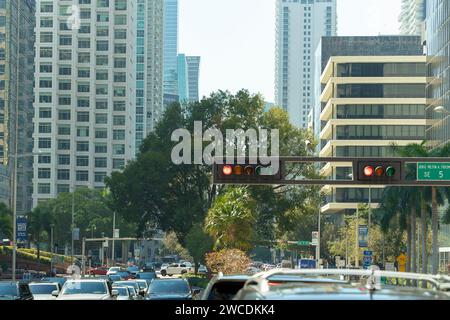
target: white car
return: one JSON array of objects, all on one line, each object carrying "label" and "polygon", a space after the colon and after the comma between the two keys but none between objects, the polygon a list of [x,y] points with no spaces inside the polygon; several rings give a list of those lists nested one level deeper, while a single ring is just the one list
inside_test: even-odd
[{"label": "white car", "polygon": [[106,274],[107,275],[115,274],[116,273],[122,270],[121,269],[120,267],[110,267]]},{"label": "white car", "polygon": [[76,279],[72,280],[67,280],[60,292],[56,291],[56,290],[52,292],[52,295],[56,297],[56,300],[116,300],[118,295],[118,291],[113,289],[109,281],[102,279]]},{"label": "white car", "polygon": [[198,269],[198,273],[201,274],[207,274],[208,272],[208,270],[206,266],[202,265],[200,265]]},{"label": "white car", "polygon": [[194,272],[194,268],[190,262],[185,262],[181,263],[174,263],[170,264],[167,268],[163,269],[161,269],[161,275],[164,276],[169,275],[167,276],[177,275],[181,275],[187,273]]},{"label": "white car", "polygon": [[57,283],[55,282],[33,282],[28,285],[33,296],[34,300],[55,300],[56,298],[51,294],[55,291],[59,292],[61,290],[61,286]]}]

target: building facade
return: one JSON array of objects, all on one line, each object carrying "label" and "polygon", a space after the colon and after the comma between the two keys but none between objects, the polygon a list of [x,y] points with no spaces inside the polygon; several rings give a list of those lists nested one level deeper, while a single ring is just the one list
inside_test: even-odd
[{"label": "building facade", "polygon": [[[450,143],[450,76],[449,72],[450,62],[450,40],[449,36],[450,32],[450,3],[445,0],[427,0],[426,43],[427,47],[429,80],[427,88],[428,107],[427,110],[427,139],[432,147],[439,147],[444,145]],[[435,109],[440,106],[444,107],[443,112],[436,112]]]},{"label": "building facade", "polygon": [[177,58],[177,67],[178,89],[178,95],[180,103],[184,103],[188,101],[189,101],[188,75],[188,68],[185,54],[179,54]]},{"label": "building facade", "polygon": [[41,0],[37,2],[36,19],[36,50],[34,140],[34,155],[33,206],[56,196],[60,193],[73,191],[77,187],[103,188],[105,177],[115,170],[120,170],[135,156],[136,72],[136,0],[99,1],[57,1]]},{"label": "building facade", "polygon": [[425,20],[426,14],[426,0],[402,0],[401,12],[399,17],[400,27],[400,33],[404,35],[422,35],[423,24]]},{"label": "building facade", "polygon": [[[391,145],[395,143],[400,146],[412,143],[420,143],[424,140],[426,123],[425,115],[426,103],[425,93],[426,79],[426,57],[419,55],[395,56],[333,56],[329,59],[320,79],[323,88],[320,99],[321,103],[320,157],[385,157],[393,155]],[[322,212],[326,214],[338,213],[351,214],[356,210],[358,204],[371,202],[373,209],[377,207],[383,191],[383,186],[366,187],[344,187],[326,186],[325,190],[328,196]],[[351,180],[352,171],[351,163],[328,163],[320,169],[322,175],[338,180]]]},{"label": "building facade", "polygon": [[276,11],[276,48],[275,98],[277,105],[281,106],[288,112],[291,123],[298,127],[307,128],[309,111],[314,105],[314,96],[315,50],[322,36],[335,36],[337,32],[336,0],[277,0]]},{"label": "building facade", "polygon": [[156,124],[162,115],[163,111],[163,26],[164,21],[163,18],[164,7],[163,0],[137,0],[136,59],[136,113],[135,117],[136,139],[135,144],[137,153],[142,142],[150,132],[154,130]]},{"label": "building facade", "polygon": [[164,39],[163,37],[164,55],[163,65],[164,71],[164,94],[173,95],[178,95],[178,85],[177,66],[178,44],[178,0],[164,0]]},{"label": "building facade", "polygon": [[200,71],[200,65],[201,57],[199,56],[186,56],[187,67],[188,71],[188,91],[189,101],[190,101],[194,102],[199,101],[199,93]]},{"label": "building facade", "polygon": [[6,203],[12,207],[12,184],[15,162],[17,158],[17,215],[24,215],[31,210],[32,202],[32,183],[33,171],[32,144],[33,128],[32,121],[34,112],[33,107],[34,49],[35,1],[29,0],[9,0],[0,2],[0,200]]}]

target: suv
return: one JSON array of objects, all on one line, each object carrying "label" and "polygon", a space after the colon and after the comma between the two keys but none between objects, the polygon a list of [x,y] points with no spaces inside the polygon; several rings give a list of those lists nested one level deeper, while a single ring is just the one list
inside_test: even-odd
[{"label": "suv", "polygon": [[118,294],[117,290],[113,290],[110,281],[102,279],[71,279],[67,280],[60,292],[56,291],[56,290],[52,292],[52,295],[56,297],[56,300],[116,300]]},{"label": "suv", "polygon": [[184,262],[182,263],[174,263],[170,264],[167,268],[161,270],[161,275],[163,276],[170,275],[168,276],[177,275],[182,275],[190,272],[194,272],[194,268],[190,262]]}]

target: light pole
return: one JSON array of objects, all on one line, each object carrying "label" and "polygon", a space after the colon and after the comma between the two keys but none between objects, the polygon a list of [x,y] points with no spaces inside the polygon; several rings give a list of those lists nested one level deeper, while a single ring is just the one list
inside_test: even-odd
[{"label": "light pole", "polygon": [[115,262],[115,240],[114,242],[115,236],[115,226],[116,214],[114,210],[113,215],[113,228],[112,245],[112,266],[114,266]]},{"label": "light pole", "polygon": [[434,108],[433,111],[437,113],[443,114],[450,115],[450,111],[449,111],[443,106],[438,106]]},{"label": "light pole", "polygon": [[371,217],[372,209],[371,204],[372,200],[371,187],[369,184],[369,197],[368,201],[369,205],[368,212],[368,231],[367,238],[368,246],[370,242],[371,224]]},{"label": "light pole", "polygon": [[53,222],[50,226],[51,230],[51,242],[50,246],[51,254],[51,269],[50,271],[52,275],[53,273],[53,262],[54,246],[54,241],[53,237],[54,233],[53,234],[54,229],[54,225]]},{"label": "light pole", "polygon": [[359,228],[359,207],[357,206],[356,212],[356,216],[355,233],[355,267],[358,268],[359,268]]},{"label": "light pole", "polygon": [[71,226],[71,260],[72,266],[74,263],[74,237],[75,219],[74,215],[75,216],[74,212],[75,206],[75,189],[72,185],[72,196],[71,215],[71,221],[72,219]]}]

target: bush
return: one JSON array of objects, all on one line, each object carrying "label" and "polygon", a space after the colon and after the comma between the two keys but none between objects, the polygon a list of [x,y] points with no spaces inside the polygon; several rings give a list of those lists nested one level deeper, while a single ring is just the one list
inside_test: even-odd
[{"label": "bush", "polygon": [[187,279],[191,286],[192,287],[206,288],[207,284],[208,286],[209,281],[206,276],[200,275],[188,274],[184,274],[182,277],[182,278]]},{"label": "bush", "polygon": [[243,274],[246,270],[251,262],[250,258],[242,251],[237,249],[226,249],[216,252],[208,253],[206,256],[206,264],[209,269],[212,273],[216,273],[221,272],[224,274]]}]

